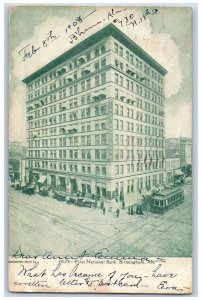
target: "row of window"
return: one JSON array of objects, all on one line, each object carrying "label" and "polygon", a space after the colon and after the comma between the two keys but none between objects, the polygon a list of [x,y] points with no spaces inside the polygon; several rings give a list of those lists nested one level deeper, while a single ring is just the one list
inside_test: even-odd
[{"label": "row of window", "polygon": [[93,117],[98,116],[106,115],[108,112],[107,104],[102,104],[104,105],[97,105],[93,107],[88,107],[84,109],[80,110],[77,109],[77,110],[66,113],[55,115],[48,118],[43,118],[39,120],[35,121],[31,121],[36,118],[35,117],[35,116],[39,117],[41,113],[37,112],[36,114],[29,115],[27,118],[29,122],[28,123],[28,129],[35,128],[43,126],[58,124],[65,122],[78,120],[81,119]]},{"label": "row of window", "polygon": [[[67,121],[69,116],[70,121],[79,119],[90,118],[92,113],[93,117],[107,114],[107,104],[103,105],[98,105],[94,107],[88,107],[84,109],[61,114],[49,118],[45,120],[43,118],[41,121],[41,125],[43,126],[45,125],[56,124],[58,118],[58,123],[62,123]],[[142,121],[163,127],[164,123],[162,118],[148,114],[128,108],[124,109],[123,105],[119,105],[115,104],[115,114],[121,116],[129,118],[136,120]],[[56,113],[56,106],[49,106],[49,110],[47,109],[38,110],[34,112],[28,116],[28,120],[31,120],[42,116],[46,116],[50,111],[50,114]],[[119,129],[124,131],[123,126],[124,121],[122,120],[115,119],[115,124],[120,123],[120,126],[115,126],[115,129],[121,128]],[[152,105],[152,109],[150,110],[154,113],[157,113],[157,107]],[[29,122],[30,124],[29,128],[33,128],[33,122]],[[133,131],[134,130],[126,129],[129,131]],[[38,127],[36,122],[36,127]],[[125,115],[124,113],[125,110]]]},{"label": "row of window", "polygon": [[[138,120],[143,121],[157,125],[157,121],[158,119],[159,126],[163,126],[163,119],[155,116],[138,111],[137,111],[132,108],[126,108],[122,105],[115,104],[114,111],[115,114],[121,116],[129,118]],[[91,117],[91,112],[94,108],[95,114],[95,116],[101,115],[106,113],[107,107],[105,103],[101,106],[97,106],[80,110],[80,115],[78,111],[74,117],[74,112],[62,113],[64,114],[59,115],[59,122],[66,122],[68,113],[70,117],[70,120],[76,118],[77,120],[79,114],[79,118],[86,118]],[[58,111],[57,110],[57,106],[55,105],[49,106],[49,107],[36,110],[30,115],[28,115],[28,120],[33,120],[31,119],[42,117],[50,114],[54,114],[58,112],[62,112],[64,110],[66,110],[66,105],[65,103],[61,103],[58,107]],[[150,105],[150,103],[145,102],[145,104],[144,109],[150,112],[151,113],[161,115],[161,117],[165,114],[163,110],[158,110],[158,107],[155,105]],[[71,100],[71,104],[71,108],[76,107],[76,101]],[[73,102],[74,104],[73,106],[72,104]],[[143,118],[144,115],[144,120]]]},{"label": "row of window", "polygon": [[[85,63],[91,59],[93,57],[97,57],[102,54],[106,53],[106,46],[107,45],[103,44],[99,46],[98,46],[93,50],[91,50],[82,55],[79,56],[72,61],[68,63],[66,63],[58,69],[56,71],[56,69],[51,72],[47,75],[47,74],[36,80],[28,85],[28,90],[31,91],[47,83],[52,80],[57,78],[63,74],[67,72],[71,72],[74,68],[80,67]],[[160,83],[162,83],[163,79],[161,75],[159,74],[154,70],[147,64],[143,62],[140,58],[135,57],[133,53],[128,50],[124,49],[121,44],[115,43],[114,44],[114,51],[126,60],[127,62],[136,67],[141,71],[142,71],[149,76],[150,76],[155,80]],[[98,64],[97,66],[95,62],[95,69],[98,68]]]},{"label": "row of window", "polygon": [[159,114],[163,115],[164,113],[165,112],[161,110],[159,111],[157,106],[155,105],[151,105],[145,101],[145,105],[143,109],[144,109],[150,112],[150,114],[148,113],[148,114],[132,108],[124,107],[123,105],[115,104],[114,109],[114,113],[117,115],[129,118],[138,120],[143,121],[157,125],[157,121],[158,119],[158,123],[163,123],[163,119],[160,117],[159,117],[152,115],[151,114]]},{"label": "row of window", "polygon": [[[97,75],[94,77],[94,80],[92,80],[93,78],[90,78],[83,80],[78,84],[74,84],[69,87],[70,88],[65,88],[57,93],[59,95],[54,97],[59,100],[68,97],[66,96],[71,96],[76,94],[80,92],[83,92],[92,88],[93,87],[97,87],[106,83],[106,73],[102,73],[102,74]],[[55,82],[54,84],[44,88],[42,90],[38,90],[28,95],[28,100],[30,101],[35,99],[41,96],[43,96],[47,93],[50,92],[54,92],[55,89],[60,88],[58,87],[57,86]]]},{"label": "row of window", "polygon": [[[69,133],[82,133],[86,132],[95,131],[102,131],[108,129],[108,127],[106,121],[102,120],[98,121],[100,122],[96,121],[91,123],[81,123],[79,127],[80,129],[81,130],[77,130],[76,128],[69,129]],[[31,131],[28,132],[28,138],[30,139],[38,137],[50,136],[57,135],[61,135],[61,131],[63,127],[49,127],[51,128],[47,128]],[[74,132],[73,131],[74,129]]]},{"label": "row of window", "polygon": [[[142,124],[136,124],[136,129],[135,127],[135,123],[133,122],[124,122],[124,121],[119,119],[115,119],[114,122],[114,129],[116,130],[130,132],[134,132],[144,134],[146,135],[161,136],[163,137],[164,135],[164,130],[160,128],[147,126],[148,125],[143,126]],[[144,127],[144,132],[143,130]]]},{"label": "row of window", "polygon": [[[67,159],[65,158],[72,159],[106,159],[107,157],[107,150],[105,149],[98,149],[94,150],[88,149],[84,149],[80,150],[76,149],[72,149],[68,150],[61,149],[59,150],[27,150],[28,158],[44,158],[51,159],[56,158]],[[165,160],[164,155],[164,151],[162,150],[142,150],[126,149],[115,149],[114,152],[114,159],[117,160],[131,160],[135,162],[136,161],[141,162],[139,161],[144,161],[145,164],[149,163],[150,164],[154,161],[162,160],[163,161]]]},{"label": "row of window", "polygon": [[[101,134],[101,136],[98,135],[96,136],[100,136],[97,139],[93,138],[93,140],[91,135],[90,135],[78,137],[60,138],[58,139],[54,138],[48,139],[34,140],[28,141],[29,145],[29,148],[38,147],[55,147],[62,146],[60,147],[69,146],[78,146],[78,140],[80,140],[80,145],[84,146],[87,145],[96,145],[96,141],[98,146],[100,144],[105,145],[108,143],[107,136],[106,134]],[[69,142],[67,145],[67,141],[69,138]],[[99,140],[99,144],[98,143]]]},{"label": "row of window", "polygon": [[116,42],[114,44],[114,51],[123,58],[127,60],[127,62],[128,62],[136,67],[140,70],[142,71],[149,76],[150,76],[155,80],[160,83],[162,83],[163,79],[161,75],[157,72],[155,71],[147,64],[142,60],[139,58],[134,56],[134,54],[127,49],[123,48],[124,47]]},{"label": "row of window", "polygon": [[[71,99],[67,101],[66,100],[62,103],[58,103],[60,104],[48,105],[54,103],[55,100],[56,102],[56,95],[51,95],[36,103],[28,106],[27,111],[27,112],[31,113],[35,115],[35,117],[38,117],[54,113],[61,112],[67,109],[71,109],[76,107],[81,106],[88,104],[106,99],[106,88],[105,88],[94,92],[94,95],[90,93],[89,94],[85,94],[78,98]],[[44,106],[49,105],[48,107],[44,107]],[[63,99],[62,97],[60,100]]]},{"label": "row of window", "polygon": [[164,160],[164,151],[162,150],[144,150],[124,149],[115,149],[114,152],[114,158],[117,160],[122,160],[126,159],[127,160],[131,160],[135,161],[138,160],[143,159],[145,163],[152,163],[153,159],[155,160],[160,159]]},{"label": "row of window", "polygon": [[167,161],[166,159],[166,169],[169,170],[174,170],[180,168],[180,158],[176,161],[177,160],[172,160],[172,161],[168,159]]},{"label": "row of window", "polygon": [[54,79],[55,79],[63,74],[63,72],[69,72],[76,68],[81,66],[82,65],[86,62],[91,60],[93,57],[97,57],[100,55],[104,54],[106,51],[106,47],[105,43],[103,43],[99,45],[93,50],[90,50],[84,54],[82,56],[82,54],[77,57],[69,62],[65,63],[64,65],[59,68],[61,69],[56,69],[51,72],[50,73],[45,75],[40,78],[29,84],[28,85],[28,90],[30,91]]},{"label": "row of window", "polygon": [[[148,163],[141,163],[133,164],[135,163],[123,165],[115,165],[115,175],[131,174],[135,174],[136,172],[140,172],[151,171],[160,169],[164,168],[164,162],[162,161],[154,161],[156,162]],[[125,167],[125,172],[124,170]]]},{"label": "row of window", "polygon": [[[154,127],[140,124],[136,124],[135,122],[126,122],[121,119],[114,119],[114,129],[119,130],[123,130],[129,132],[133,132],[142,133],[150,135],[156,135],[163,136],[165,130]],[[64,126],[47,128],[39,130],[35,130],[31,136],[39,137],[41,131],[42,135],[47,134],[49,129],[50,135],[55,134],[67,134],[83,132],[87,131],[96,130],[102,130],[107,129],[106,122],[99,123],[95,122],[94,126],[91,124],[83,125],[79,131],[77,128],[70,129],[66,129]],[[59,124],[67,122],[67,114],[62,114],[49,118],[43,119],[36,121],[32,121],[28,122],[28,129],[38,128],[43,126]],[[146,115],[144,121],[162,127],[164,127],[163,120],[152,116]],[[97,106],[96,105],[93,116],[101,116],[107,114],[107,105]],[[80,111],[80,120],[91,117],[91,111],[90,107]],[[78,112],[77,111],[69,113],[69,121],[74,121],[78,119]],[[142,121],[143,113],[136,112],[136,116],[137,120]],[[136,131],[134,130],[136,125]],[[55,129],[58,128],[58,131]]]},{"label": "row of window", "polygon": [[[164,140],[159,138],[147,138],[145,137],[144,139],[141,137],[128,136],[117,134],[115,134],[114,137],[114,144],[119,145],[137,146],[152,147],[164,147]],[[144,144],[143,142],[144,140]]]},{"label": "row of window", "polygon": [[[108,145],[109,143],[109,139],[106,134],[102,134],[100,135],[91,135],[68,137],[60,138],[38,139],[33,139],[28,141],[29,148],[33,148],[34,147],[38,148],[43,147],[47,148],[48,147],[54,147],[79,146],[77,145],[85,146],[104,145]],[[139,137],[135,138],[134,136],[128,136],[116,134],[114,136],[114,140],[113,140],[115,145],[136,146],[153,147],[158,148],[156,147],[163,148],[164,146],[164,139],[156,138],[145,138]]]},{"label": "row of window", "polygon": [[[73,172],[86,173],[90,174],[105,175],[107,174],[106,170],[106,166],[91,166],[90,164],[86,165],[82,164],[81,165],[75,164],[58,162],[38,161],[29,160],[28,163],[28,167],[33,168],[43,168],[57,170]],[[132,174],[138,172],[142,172],[146,170],[157,170],[163,168],[163,165],[160,161],[157,165],[157,163],[153,163],[152,165],[148,165],[148,169],[146,164],[143,169],[143,164],[137,164],[135,170],[135,164],[127,164],[126,166],[122,165],[115,165],[115,175]]]},{"label": "row of window", "polygon": [[[62,88],[64,89],[59,91],[55,94],[50,96],[51,100],[54,99],[56,102],[56,100],[60,100],[67,97],[67,91],[69,96],[72,96],[81,92],[91,89],[91,87],[97,87],[106,83],[106,73],[102,73],[94,77],[94,82],[92,85],[92,78],[89,78],[85,80],[82,80],[80,84],[75,84],[70,86],[69,89],[69,93],[67,88]],[[130,91],[134,92],[141,96],[143,96],[148,99],[152,101],[157,101],[157,95],[153,93],[150,93],[150,91],[146,89],[142,89],[144,88],[138,84],[135,85],[133,81],[129,81],[127,78],[124,86],[124,76],[119,76],[116,72],[115,74],[115,83],[126,87],[127,90]],[[28,100],[33,100],[49,92],[53,92],[55,89],[63,87],[61,83],[59,83],[59,87],[55,82],[52,86],[52,83],[48,88],[47,86],[41,90],[38,90],[33,93],[28,95]],[[163,91],[161,87],[156,88],[156,84],[153,86],[152,84],[152,89],[162,95]],[[163,99],[160,97],[158,97],[158,101],[160,105],[163,105]],[[143,91],[144,91],[144,95],[143,95]],[[80,89],[77,88],[80,87]]]},{"label": "row of window", "polygon": [[[116,187],[115,189],[116,195],[120,195],[122,193],[126,194],[125,193],[129,194],[130,193],[134,193],[135,191],[139,192],[143,190],[144,189],[151,189],[152,187],[156,187],[164,184],[164,174],[162,173],[159,174],[155,174],[151,176],[142,177],[128,180],[125,182],[121,181],[116,183]],[[136,189],[135,186],[135,182],[136,184]]]},{"label": "row of window", "polygon": [[[143,89],[142,85],[144,85],[151,89],[155,92],[159,94],[163,95],[163,88],[152,81],[151,81],[145,77],[143,77],[139,74],[136,71],[136,75],[135,78],[133,74],[132,79],[132,80],[130,80],[124,76],[117,73],[115,73],[114,78],[114,82],[119,85],[126,88],[131,91],[133,92],[137,92],[137,93],[142,95],[143,91]],[[150,99],[150,90],[147,90],[145,87],[144,89],[144,97]],[[134,79],[137,81],[139,81],[141,85],[138,84],[134,81]],[[136,91],[134,87],[135,86],[135,82],[136,84]],[[115,65],[117,64],[115,59]],[[128,72],[126,73],[129,73],[129,69]]]},{"label": "row of window", "polygon": [[[106,122],[100,122],[102,123],[95,123],[94,127],[90,125],[92,124],[81,125],[81,129],[79,132],[77,128],[66,129],[63,127],[55,127],[47,128],[40,130],[30,131],[28,134],[28,138],[37,138],[45,136],[59,135],[64,134],[77,134],[85,132],[95,131],[106,130],[107,128]],[[135,124],[131,122],[124,122],[120,120],[115,119],[114,128],[115,129],[121,131],[134,132],[147,135],[158,136],[164,136],[164,131],[163,129],[159,129],[155,127],[144,126],[141,124],[136,124],[136,131],[134,130],[135,128]],[[133,142],[130,143],[134,145],[134,137],[131,138],[133,138]],[[147,138],[145,138],[146,142],[145,145],[147,142]],[[143,128],[144,128],[144,132],[143,133]]]},{"label": "row of window", "polygon": [[[103,100],[107,98],[106,93],[107,95],[106,89],[102,89],[95,92],[94,95],[90,93],[85,95],[82,95],[79,104],[77,99],[79,98],[71,99],[62,103],[52,105],[48,107],[42,108],[40,107],[52,103],[57,100],[56,94],[49,96],[49,100],[47,97],[36,103],[28,107],[27,111],[30,112],[34,109],[34,113],[35,117],[37,117],[49,114],[63,111],[67,109],[71,109],[79,105],[77,104],[83,105],[88,104],[92,102]],[[152,113],[159,114],[161,111],[163,114],[163,110],[158,108],[157,105],[151,103],[141,99],[135,98],[137,99],[131,99],[124,97],[126,96],[121,96],[122,92],[115,88],[115,99],[121,101],[151,112]],[[163,98],[154,95],[152,101],[159,105],[163,106]],[[64,90],[59,92],[58,96],[58,100],[61,100],[66,97],[66,90]],[[119,113],[123,116],[123,106]],[[71,94],[74,94],[72,86]],[[84,84],[85,86],[85,81]]]},{"label": "row of window", "polygon": [[28,166],[31,168],[38,168],[54,170],[61,171],[65,171],[77,173],[82,173],[102,175],[107,175],[106,168],[106,166],[93,166],[93,169],[92,166],[90,164],[86,165],[82,164],[83,165],[73,164],[70,163],[70,164],[59,162],[38,161],[37,161],[28,160]]},{"label": "row of window", "polygon": [[[136,107],[140,107],[142,109],[151,110],[149,109],[148,108],[148,104],[152,106],[153,105],[148,102],[144,108],[142,104],[145,102],[145,101],[141,99],[128,96],[127,98],[123,90],[115,88],[115,99],[120,101],[132,105]],[[147,93],[147,99],[163,107],[164,106],[164,102],[163,98],[159,97],[156,96],[158,95]],[[138,87],[137,90],[137,94],[142,97],[143,97],[142,89],[140,86],[140,90]],[[152,97],[149,96],[152,95]],[[134,90],[133,92],[135,93]]]}]

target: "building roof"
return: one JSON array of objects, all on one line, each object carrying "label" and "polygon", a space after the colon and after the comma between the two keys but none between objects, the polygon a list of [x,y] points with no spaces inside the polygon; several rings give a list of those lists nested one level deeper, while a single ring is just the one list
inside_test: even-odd
[{"label": "building roof", "polygon": [[192,144],[192,139],[190,138],[184,137],[180,137],[180,143],[187,143]]},{"label": "building roof", "polygon": [[166,158],[179,158],[179,152],[175,149],[165,149],[166,151]]},{"label": "building roof", "polygon": [[118,41],[124,45],[136,55],[142,59],[146,62],[163,76],[167,74],[167,70],[163,67],[155,60],[140,47],[131,39],[127,36],[114,25],[113,24],[109,24],[97,32],[87,38],[64,53],[27,77],[22,80],[23,82],[27,84],[53,68],[71,58],[92,46],[96,43],[109,36],[111,36],[118,40]]}]

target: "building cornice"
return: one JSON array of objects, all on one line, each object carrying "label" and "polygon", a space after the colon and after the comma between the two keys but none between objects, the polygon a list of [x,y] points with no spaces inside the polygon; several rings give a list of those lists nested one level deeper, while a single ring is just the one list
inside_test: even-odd
[{"label": "building cornice", "polygon": [[112,36],[113,37],[128,48],[131,51],[140,58],[146,62],[163,76],[167,74],[167,70],[163,67],[147,53],[140,47],[131,39],[127,36],[114,25],[113,24],[109,24],[102,29],[87,38],[67,51],[50,62],[27,77],[22,80],[24,83],[29,84],[33,80],[37,79],[38,77],[52,69],[82,52],[86,50],[98,42],[104,39],[104,38]]}]

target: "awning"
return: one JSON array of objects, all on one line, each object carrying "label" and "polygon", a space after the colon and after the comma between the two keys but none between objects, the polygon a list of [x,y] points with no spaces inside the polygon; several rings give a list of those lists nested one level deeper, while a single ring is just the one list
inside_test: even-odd
[{"label": "awning", "polygon": [[65,66],[64,65],[61,69],[61,71],[66,72],[67,72],[67,67]]},{"label": "awning", "polygon": [[91,97],[94,98],[95,98],[99,96],[99,92],[95,92],[93,96]]},{"label": "awning", "polygon": [[47,176],[44,176],[44,175],[40,177],[38,181],[38,183],[39,183],[43,184],[47,178]]},{"label": "awning", "polygon": [[184,175],[186,173],[184,173],[179,169],[178,169],[174,171],[175,173],[175,175],[180,176]]},{"label": "awning", "polygon": [[120,99],[123,100],[125,100],[123,99],[127,97],[124,96],[120,96]]},{"label": "awning", "polygon": [[70,75],[68,78],[67,76],[67,80],[70,82],[74,80],[73,79]]},{"label": "awning", "polygon": [[40,107],[41,103],[42,102],[38,101],[35,103],[35,108],[36,108]]},{"label": "awning", "polygon": [[83,63],[84,61],[85,63],[85,56],[83,54],[78,60]]},{"label": "awning", "polygon": [[58,73],[62,72],[61,71],[61,68],[60,68],[55,71]]}]

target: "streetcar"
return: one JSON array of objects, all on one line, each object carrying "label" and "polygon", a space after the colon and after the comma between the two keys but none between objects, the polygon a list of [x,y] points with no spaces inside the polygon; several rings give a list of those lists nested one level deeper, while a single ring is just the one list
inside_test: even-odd
[{"label": "streetcar", "polygon": [[178,187],[179,188],[168,189],[161,191],[160,191],[156,194],[151,196],[150,201],[150,208],[151,212],[163,213],[170,209],[171,208],[176,206],[184,201],[184,191],[183,189]]}]

